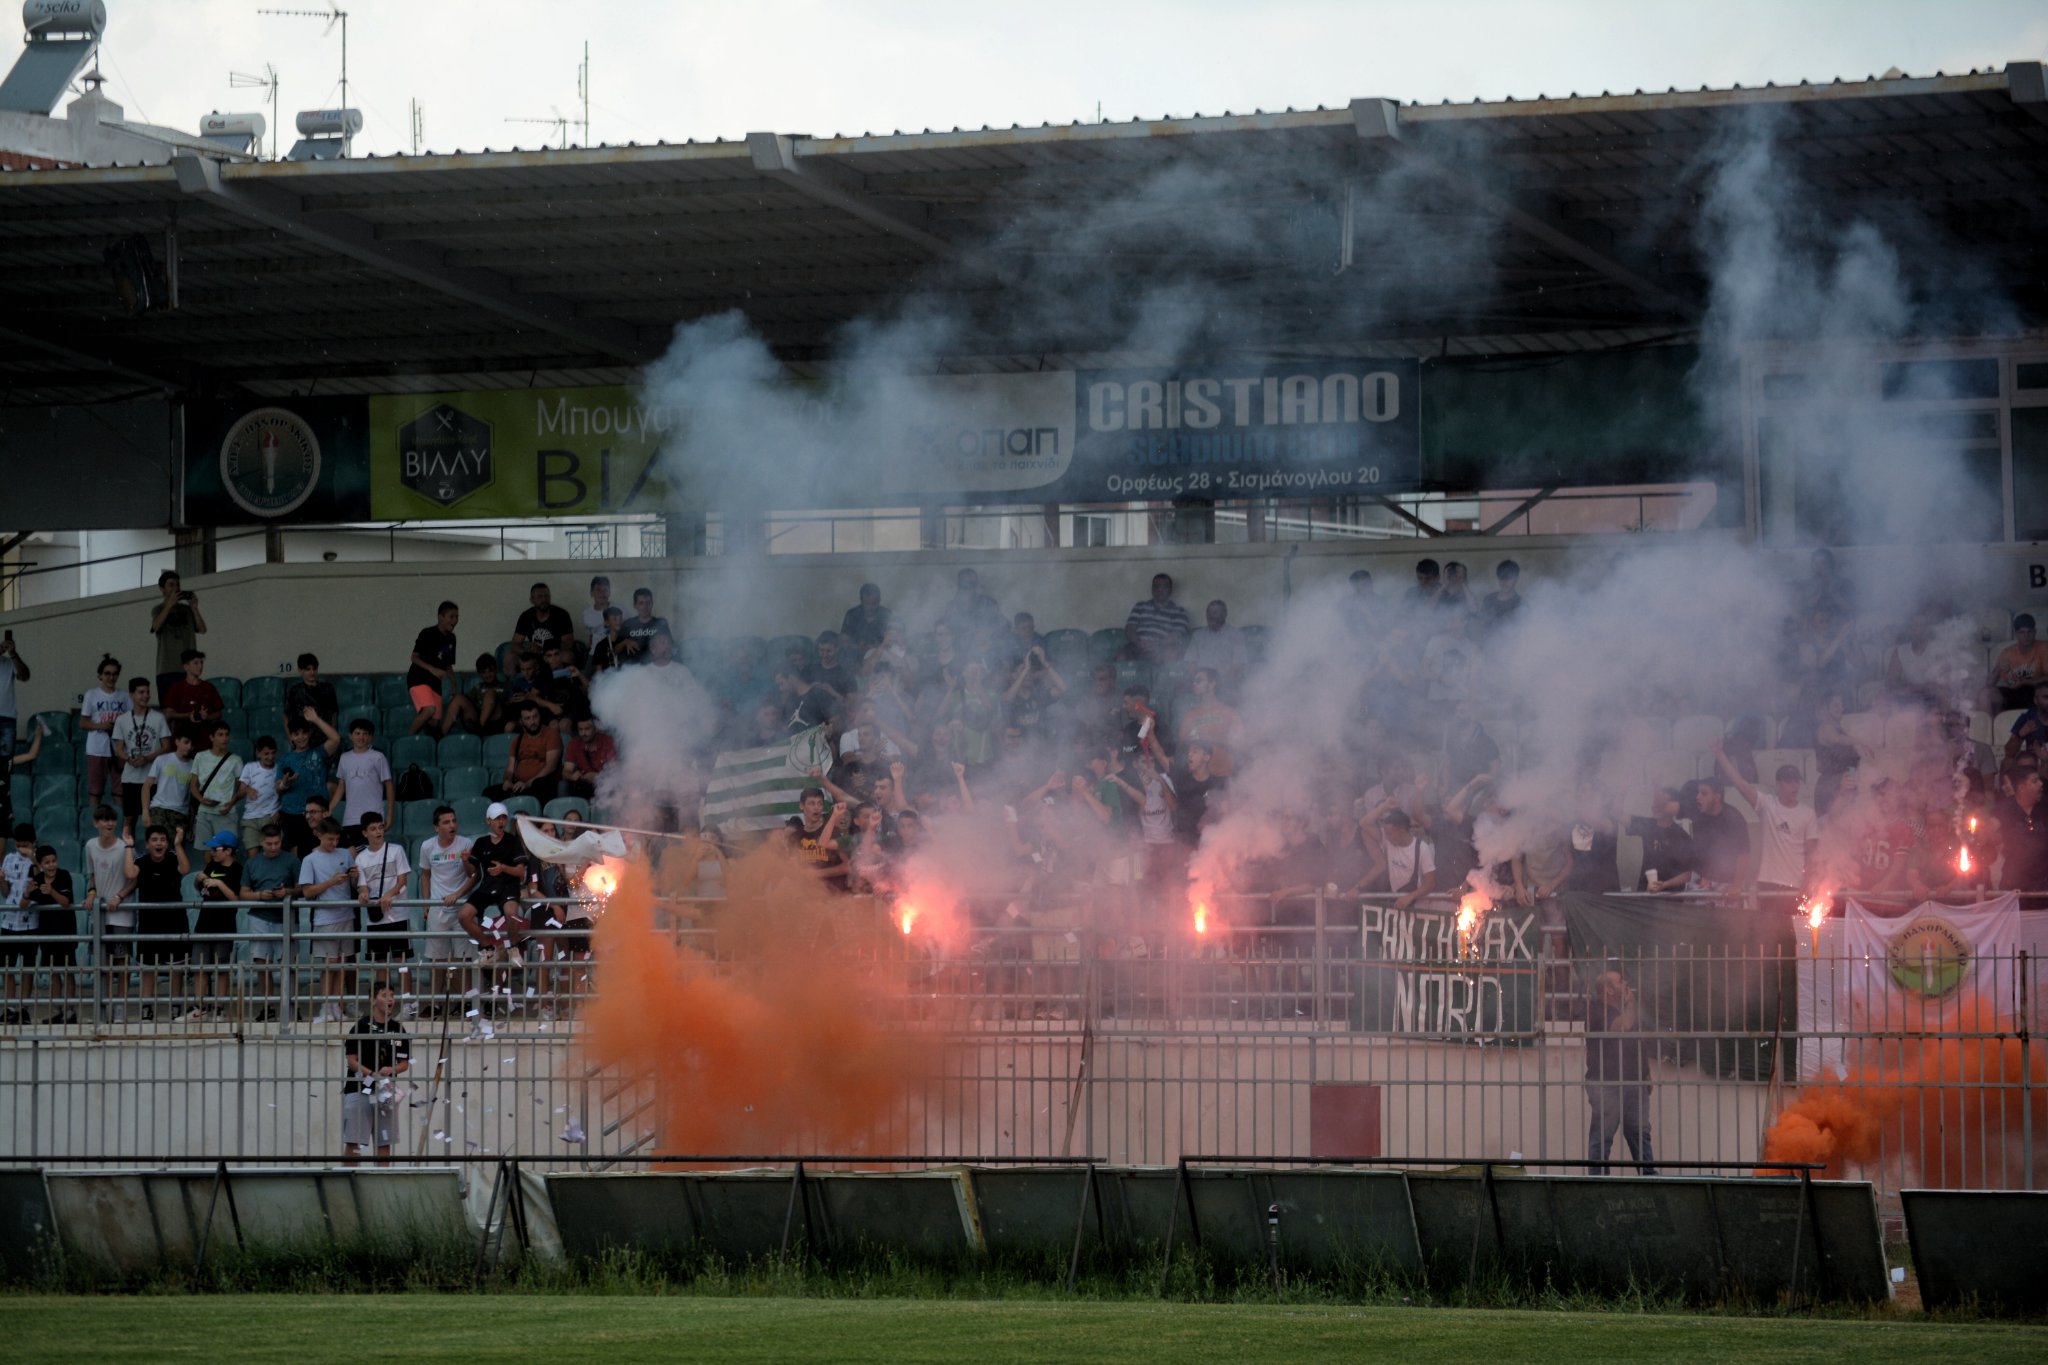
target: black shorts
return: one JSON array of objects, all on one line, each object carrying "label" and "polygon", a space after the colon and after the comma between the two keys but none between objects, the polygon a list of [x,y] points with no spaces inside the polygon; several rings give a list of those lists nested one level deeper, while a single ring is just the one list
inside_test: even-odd
[{"label": "black shorts", "polygon": [[135,941],[135,959],[141,963],[153,965],[179,965],[189,961],[191,953],[189,935],[138,935]]},{"label": "black shorts", "polygon": [[486,878],[473,889],[468,899],[469,904],[483,914],[494,913],[509,902],[518,902],[523,884],[509,878]]},{"label": "black shorts", "polygon": [[122,782],[121,787],[121,797],[120,808],[124,817],[131,820],[141,817],[144,812],[142,799],[146,784]]},{"label": "black shorts", "polygon": [[366,926],[364,951],[363,955],[366,960],[383,961],[401,960],[410,957],[411,927],[409,922],[401,921],[392,924],[372,923]]},{"label": "black shorts", "polygon": [[40,949],[42,963],[48,965],[74,965],[77,957],[77,942],[71,937],[77,934],[77,917],[75,911],[59,907],[45,907],[40,910],[37,933],[47,938],[65,936],[65,942],[45,942]]},{"label": "black shorts", "polygon": [[39,944],[22,941],[36,937],[36,930],[0,930],[0,967],[31,967],[36,966]]},{"label": "black shorts", "polygon": [[311,830],[305,814],[281,813],[279,819],[284,847],[302,858],[318,845],[318,840]]}]

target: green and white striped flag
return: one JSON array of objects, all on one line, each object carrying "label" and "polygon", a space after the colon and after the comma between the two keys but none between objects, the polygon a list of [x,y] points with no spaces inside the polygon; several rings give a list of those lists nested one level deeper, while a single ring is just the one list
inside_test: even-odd
[{"label": "green and white striped flag", "polygon": [[800,814],[799,795],[805,787],[813,785],[812,769],[829,770],[833,760],[825,725],[818,725],[780,742],[753,748],[718,753],[705,799],[703,818],[706,824],[732,830],[755,831],[779,828],[789,816]]}]

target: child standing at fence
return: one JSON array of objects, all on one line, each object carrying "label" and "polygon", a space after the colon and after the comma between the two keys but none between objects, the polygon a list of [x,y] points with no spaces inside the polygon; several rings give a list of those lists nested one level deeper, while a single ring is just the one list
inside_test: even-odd
[{"label": "child standing at fence", "polygon": [[35,970],[34,944],[23,941],[36,935],[37,912],[28,906],[28,893],[35,871],[35,833],[32,826],[23,822],[12,829],[14,846],[0,861],[0,894],[4,894],[4,908],[0,908],[0,973],[4,973],[4,983],[0,983],[0,994],[4,994],[4,1012],[0,1012],[0,1023],[11,1025],[28,1021],[27,1003],[32,993]]}]

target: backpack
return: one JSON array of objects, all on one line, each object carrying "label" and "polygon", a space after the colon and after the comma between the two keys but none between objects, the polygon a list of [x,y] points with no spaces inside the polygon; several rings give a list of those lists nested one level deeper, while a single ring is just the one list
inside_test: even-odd
[{"label": "backpack", "polygon": [[397,779],[395,785],[395,797],[402,802],[430,800],[434,794],[433,781],[417,763],[412,763]]}]

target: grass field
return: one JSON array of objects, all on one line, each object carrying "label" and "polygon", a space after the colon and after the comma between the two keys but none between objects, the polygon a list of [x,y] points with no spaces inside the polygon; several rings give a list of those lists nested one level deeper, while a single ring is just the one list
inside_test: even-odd
[{"label": "grass field", "polygon": [[2048,1328],[1962,1323],[1428,1309],[1105,1303],[673,1298],[667,1297],[394,1294],[167,1297],[0,1296],[0,1328],[6,1357],[23,1361],[372,1361],[603,1360],[608,1363],[710,1358],[726,1361],[882,1359],[892,1361],[1174,1361],[1360,1358],[1365,1352],[1398,1352],[1401,1361],[1594,1360],[1865,1360],[1958,1362],[2048,1358]]}]

